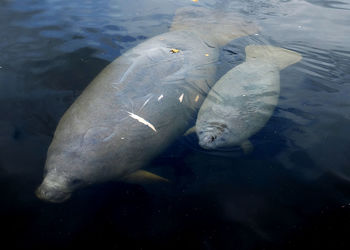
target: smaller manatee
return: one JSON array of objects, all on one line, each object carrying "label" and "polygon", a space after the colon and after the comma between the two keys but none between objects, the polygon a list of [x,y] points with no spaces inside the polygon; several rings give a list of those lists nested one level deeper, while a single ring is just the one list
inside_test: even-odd
[{"label": "smaller manatee", "polygon": [[264,126],[271,116],[278,101],[280,89],[280,78],[279,71],[301,60],[301,55],[295,52],[281,48],[270,46],[254,45],[250,45],[245,48],[246,54],[246,61],[228,72],[214,85],[201,107],[196,120],[196,132],[199,139],[199,145],[206,149],[215,149],[223,147],[228,147],[240,145]]}]

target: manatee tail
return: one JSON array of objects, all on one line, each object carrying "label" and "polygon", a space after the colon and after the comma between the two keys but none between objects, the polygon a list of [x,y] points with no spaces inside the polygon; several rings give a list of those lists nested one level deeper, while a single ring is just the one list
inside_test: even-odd
[{"label": "manatee tail", "polygon": [[214,39],[216,43],[222,46],[236,38],[257,33],[259,31],[259,27],[253,23],[240,17],[237,13],[229,12],[225,12],[221,10],[214,10],[201,7],[194,7],[185,7],[177,9],[170,29],[171,31],[180,30],[192,30],[206,36],[210,40]]},{"label": "manatee tail", "polygon": [[262,45],[249,45],[245,48],[246,54],[246,60],[260,59],[269,61],[277,65],[281,71],[282,70],[288,66],[298,62],[302,59],[302,57],[299,53],[289,50],[282,48],[272,46]]}]

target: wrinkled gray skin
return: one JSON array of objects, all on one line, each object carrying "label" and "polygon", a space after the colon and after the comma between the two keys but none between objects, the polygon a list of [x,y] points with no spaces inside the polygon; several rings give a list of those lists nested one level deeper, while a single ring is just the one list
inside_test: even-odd
[{"label": "wrinkled gray skin", "polygon": [[[59,123],[48,151],[43,182],[36,191],[36,195],[43,200],[53,202],[62,202],[68,199],[74,190],[94,183],[123,178],[144,166],[160,153],[188,128],[190,120],[194,117],[210,87],[213,85],[220,46],[237,37],[256,32],[256,26],[249,30],[241,20],[199,8],[187,8],[177,13],[171,32],[151,38],[125,53],[105,68],[84,91],[66,112]],[[202,20],[209,20],[206,32],[201,32]],[[170,49],[178,49],[179,53],[172,53]],[[184,25],[189,20],[190,25]]]},{"label": "wrinkled gray skin", "polygon": [[[196,127],[200,146],[207,149],[214,149],[222,147],[227,147],[239,145],[264,126],[270,117],[277,103],[280,89],[278,68],[272,64],[262,63],[258,61],[244,63],[236,67],[233,71],[226,75],[215,85],[215,89],[207,100],[203,105],[198,116]],[[221,83],[232,83],[229,88]]]},{"label": "wrinkled gray skin", "polygon": [[199,145],[206,149],[215,149],[225,147],[230,147],[240,145],[264,126],[271,116],[278,101],[280,90],[280,70],[300,60],[301,56],[294,52],[281,48],[270,46],[251,45],[246,47],[246,62],[237,66],[225,74],[212,88],[200,109],[197,117],[196,126],[196,132],[199,139]]}]

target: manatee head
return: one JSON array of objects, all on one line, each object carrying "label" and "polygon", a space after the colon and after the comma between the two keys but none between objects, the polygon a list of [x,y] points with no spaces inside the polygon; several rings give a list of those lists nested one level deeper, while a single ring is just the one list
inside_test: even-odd
[{"label": "manatee head", "polygon": [[196,126],[196,132],[199,140],[199,144],[202,148],[209,149],[214,149],[219,148],[226,147],[230,146],[230,137],[231,137],[228,126],[225,122],[215,121],[208,121],[210,122],[201,123]]},{"label": "manatee head", "polygon": [[199,144],[202,148],[209,149],[225,148],[235,146],[240,144],[244,135],[244,130],[241,129],[239,119],[235,119],[234,113],[237,112],[233,107],[228,105],[223,105],[226,103],[214,103],[210,100],[206,100],[202,106],[199,112],[196,123],[196,132],[199,140]]},{"label": "manatee head", "polygon": [[[59,203],[63,202],[67,200],[71,197],[72,189],[72,184],[70,184],[68,178],[65,178],[60,176],[56,176],[52,174],[48,175],[46,175],[43,182],[42,183],[37,189],[35,193],[38,198],[42,200],[51,202],[55,203]],[[75,182],[79,183],[79,179]]]},{"label": "manatee head", "polygon": [[88,181],[85,176],[82,170],[82,168],[88,164],[83,162],[83,156],[81,151],[69,149],[69,142],[63,143],[56,143],[55,139],[54,139],[48,151],[44,172],[44,177],[43,181],[36,191],[36,196],[42,200],[55,203],[59,203],[68,200],[71,196],[72,192],[81,187],[87,185]]},{"label": "manatee head", "polygon": [[36,191],[37,197],[45,201],[57,203],[63,202],[70,198],[71,194],[78,189],[95,183],[102,182],[115,177],[116,173],[114,166],[123,162],[124,158],[119,156],[117,164],[112,160],[117,157],[115,153],[116,143],[111,140],[106,140],[113,135],[111,130],[105,127],[96,127],[88,129],[83,134],[75,130],[71,127],[59,126],[55,133],[55,136],[49,148],[45,165],[43,182]]}]

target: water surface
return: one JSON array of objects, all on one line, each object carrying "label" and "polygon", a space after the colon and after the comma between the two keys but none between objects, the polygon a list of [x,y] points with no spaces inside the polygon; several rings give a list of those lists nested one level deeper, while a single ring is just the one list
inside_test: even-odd
[{"label": "water surface", "polygon": [[[128,1],[114,0],[89,1],[43,0],[2,0],[0,5],[0,182],[2,201],[0,209],[4,240],[14,248],[46,248],[104,247],[120,249],[177,249],[186,247],[194,249],[299,249],[306,246],[321,249],[348,249],[347,235],[350,218],[350,35],[350,1],[294,0],[245,1],[183,0],[179,1],[141,0]],[[78,192],[65,204],[47,204],[34,197],[34,191],[41,181],[47,150],[60,117],[93,78],[109,63],[127,50],[151,37],[168,31],[176,9],[189,5],[233,11],[259,24],[261,31],[255,35],[234,40],[221,50],[219,76],[245,59],[244,47],[249,44],[268,44],[298,51],[304,60],[281,71],[281,95],[273,116],[264,128],[250,139],[255,147],[251,154],[245,156],[238,147],[228,151],[211,152],[200,149],[194,136],[180,138],[172,147],[150,164],[147,168],[172,180],[171,187],[157,184],[145,186],[115,182],[98,185]]]}]

